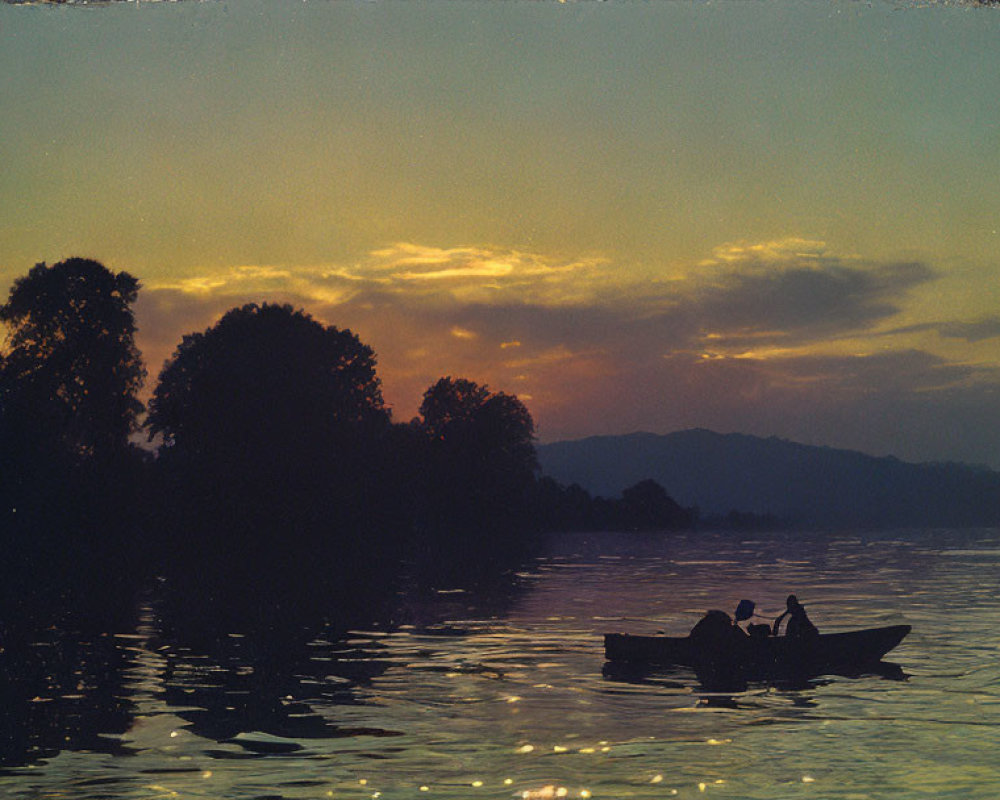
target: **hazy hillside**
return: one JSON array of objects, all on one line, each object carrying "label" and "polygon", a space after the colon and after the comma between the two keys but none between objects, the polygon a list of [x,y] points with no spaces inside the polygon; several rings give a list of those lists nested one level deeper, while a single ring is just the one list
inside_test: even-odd
[{"label": "hazy hillside", "polygon": [[1000,525],[1000,472],[957,464],[910,464],[891,457],[879,458],[852,451],[803,445],[781,439],[717,433],[699,429],[664,435],[641,433],[619,436],[604,436],[538,446],[542,472],[564,483],[577,483],[594,494],[611,497],[646,477],[656,480],[683,506],[698,506],[703,514],[725,513],[733,509],[776,515],[804,525],[915,526]]}]

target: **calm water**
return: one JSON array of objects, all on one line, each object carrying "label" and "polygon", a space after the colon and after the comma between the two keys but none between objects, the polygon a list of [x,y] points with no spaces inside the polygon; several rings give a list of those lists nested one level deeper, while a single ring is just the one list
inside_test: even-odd
[{"label": "calm water", "polygon": [[[995,800],[1000,794],[1000,531],[817,535],[804,541],[772,537],[608,535],[558,537],[501,598],[453,590],[402,600],[400,616],[413,624],[388,630],[356,631],[347,643],[316,639],[281,665],[263,668],[246,640],[232,636],[225,654],[207,658],[161,640],[154,608],[147,608],[137,629],[67,646],[41,640],[34,650],[46,678],[5,700],[22,708],[15,729],[4,731],[9,764],[0,775],[0,796],[14,798],[487,798],[532,797],[653,798],[951,798]],[[903,666],[907,680],[821,678],[800,689],[755,685],[733,696],[710,695],[685,671],[653,673],[638,683],[604,678],[600,634],[608,629],[683,634],[709,606],[732,610],[741,597],[754,598],[762,614],[778,613],[789,590],[797,592],[822,631],[910,622],[915,631],[889,658]]]}]

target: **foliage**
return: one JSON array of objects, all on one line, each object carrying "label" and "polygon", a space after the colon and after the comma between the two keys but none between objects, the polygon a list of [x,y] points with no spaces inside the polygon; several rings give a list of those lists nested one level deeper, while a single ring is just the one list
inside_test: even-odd
[{"label": "foliage", "polygon": [[134,554],[134,522],[139,504],[137,491],[142,472],[141,458],[128,444],[142,407],[136,396],[145,374],[134,340],[135,324],[131,305],[137,297],[139,282],[126,272],[113,273],[94,260],[72,258],[49,267],[40,263],[15,282],[0,314],[8,332],[0,366],[0,535],[5,556],[0,583],[0,605],[8,609],[14,603],[31,612],[22,616],[45,628],[58,606],[69,609],[78,620],[87,618],[96,607],[127,609],[120,599],[129,594],[137,570],[126,569]]},{"label": "foliage", "polygon": [[162,371],[150,405],[149,434],[164,437],[157,470],[163,505],[162,543],[166,569],[185,602],[208,603],[204,592],[265,616],[311,600],[326,602],[316,595],[338,590],[337,604],[347,603],[385,542],[378,528],[379,474],[390,417],[383,404],[373,351],[349,331],[324,325],[287,305],[250,304],[232,310],[205,332],[186,336]]},{"label": "foliage", "polygon": [[432,520],[438,524],[459,526],[490,521],[512,520],[521,516],[537,470],[537,461],[534,445],[534,424],[529,412],[520,400],[502,392],[494,392],[469,380],[444,377],[425,392],[417,427],[423,434],[426,444],[428,495]]},{"label": "foliage", "polygon": [[475,425],[476,417],[480,410],[491,397],[488,387],[479,385],[466,379],[446,377],[440,379],[425,392],[421,406],[419,410],[421,426],[428,439],[441,441],[470,433]]},{"label": "foliage", "polygon": [[229,312],[205,333],[186,335],[162,371],[151,403],[148,424],[151,435],[162,434],[167,447],[177,447],[191,454],[262,454],[258,448],[278,444],[298,457],[307,451],[357,438],[358,433],[384,426],[388,421],[375,368],[374,352],[349,331],[325,326],[287,305],[249,304]]},{"label": "foliage", "polygon": [[23,435],[22,446],[37,450],[43,441],[52,449],[84,459],[124,449],[143,406],[136,397],[146,374],[134,341],[135,323],[132,308],[140,283],[126,272],[113,273],[96,261],[73,257],[50,267],[39,263],[13,285],[7,303],[0,307],[0,320],[8,327],[8,344],[0,374],[0,405],[9,429],[15,429]]},{"label": "foliage", "polygon": [[538,481],[532,499],[532,512],[540,528],[547,530],[579,531],[672,530],[692,528],[698,520],[697,509],[680,507],[659,483],[648,479],[624,490],[620,498],[593,497],[576,483],[565,487],[547,475]]},{"label": "foliage", "polygon": [[513,478],[522,481],[534,475],[538,467],[534,446],[534,423],[529,412],[517,397],[500,392],[494,392],[469,380],[443,377],[426,391],[420,409],[420,424],[428,440],[449,453],[497,471],[510,470],[518,474]]},{"label": "foliage", "polygon": [[666,529],[690,527],[693,521],[691,512],[683,508],[667,494],[666,490],[659,484],[648,478],[622,491],[621,506],[626,527],[641,529],[651,529],[662,528]]},{"label": "foliage", "polygon": [[[392,597],[404,539],[438,580],[487,580],[521,557],[536,527],[595,526],[674,527],[685,513],[651,480],[626,491],[621,501],[609,501],[538,478],[533,419],[520,399],[462,378],[442,377],[425,394],[417,420],[393,427],[383,401],[374,352],[350,331],[327,326],[288,305],[250,304],[231,310],[206,331],[185,336],[160,373],[146,422],[148,437],[161,443],[155,462],[127,444],[142,407],[136,397],[145,373],[134,343],[135,324],[131,309],[140,285],[127,273],[113,274],[95,261],[72,258],[50,268],[40,264],[16,282],[0,315],[8,330],[7,346],[0,354],[0,442],[6,457],[0,467],[0,518],[8,532],[3,542],[24,580],[5,581],[7,601],[22,597],[35,610],[69,602],[94,609],[108,597],[120,608],[130,607],[121,598],[135,589],[125,579],[114,594],[98,590],[93,578],[112,572],[115,579],[165,569],[168,617],[208,634],[244,628],[303,630],[332,613],[343,621]],[[150,511],[141,521],[153,544],[140,543],[140,507]]]}]

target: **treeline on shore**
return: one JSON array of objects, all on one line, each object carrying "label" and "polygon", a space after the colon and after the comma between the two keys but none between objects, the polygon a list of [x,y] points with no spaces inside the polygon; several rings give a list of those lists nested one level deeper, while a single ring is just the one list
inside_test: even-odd
[{"label": "treeline on shore", "polygon": [[[383,401],[374,352],[350,331],[327,326],[289,305],[251,304],[232,309],[206,331],[185,335],[158,377],[147,409],[138,398],[147,374],[134,340],[138,280],[125,272],[113,273],[95,260],[72,258],[54,265],[38,264],[14,284],[0,314],[8,336],[0,358],[0,525],[4,549],[1,627],[10,618],[48,623],[55,612],[100,619],[134,609],[136,592],[161,585],[182,618],[212,617],[218,625],[236,624],[229,613],[279,626],[304,605],[323,608],[347,625],[390,597],[399,581],[418,576],[440,581],[473,580],[516,563],[531,547],[541,530],[683,528],[695,524],[696,511],[681,508],[654,481],[643,481],[615,500],[592,497],[578,486],[565,487],[538,474],[532,417],[517,397],[462,378],[443,377],[426,390],[417,418],[395,423]],[[133,444],[140,433],[156,448]]]}]

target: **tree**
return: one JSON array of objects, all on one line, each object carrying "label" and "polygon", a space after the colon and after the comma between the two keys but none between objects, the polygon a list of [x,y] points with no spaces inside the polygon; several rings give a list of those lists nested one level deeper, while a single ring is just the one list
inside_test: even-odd
[{"label": "tree", "polygon": [[131,306],[137,297],[139,282],[126,272],[113,273],[95,260],[72,258],[50,266],[39,264],[15,282],[0,312],[7,333],[0,362],[0,534],[8,573],[0,577],[0,605],[7,607],[7,597],[31,610],[43,627],[51,621],[46,615],[68,612],[82,618],[96,618],[90,611],[98,605],[119,609],[128,608],[135,571],[128,569],[134,546],[140,460],[127,440],[143,407],[136,397],[146,373],[134,342],[135,324]]},{"label": "tree", "polygon": [[488,388],[465,379],[446,377],[440,379],[425,392],[419,412],[423,429],[430,440],[440,440],[461,435],[469,430],[475,423],[477,414],[491,396]]},{"label": "tree", "polygon": [[71,258],[49,267],[39,263],[13,285],[7,302],[0,309],[0,319],[8,328],[7,351],[0,367],[0,411],[4,416],[7,430],[17,429],[21,447],[49,449],[84,460],[125,449],[143,406],[136,397],[146,373],[134,341],[135,323],[131,305],[137,297],[140,282],[126,272],[113,273],[95,260]]},{"label": "tree", "polygon": [[440,379],[425,392],[419,412],[420,424],[428,439],[451,445],[468,446],[477,445],[479,458],[490,460],[500,457],[510,461],[509,466],[519,468],[524,472],[533,474],[538,465],[534,447],[534,422],[526,407],[517,397],[500,392],[492,393],[487,386],[464,379],[454,379],[449,376]]},{"label": "tree", "polygon": [[438,518],[460,525],[507,520],[517,517],[524,508],[537,470],[537,460],[534,444],[534,424],[530,413],[517,397],[500,392],[493,393],[487,387],[468,380],[445,377],[438,381],[425,392],[418,423],[426,438],[428,451],[431,506]]},{"label": "tree", "polygon": [[[327,592],[333,585],[342,590],[332,608],[354,595],[382,542],[375,513],[382,488],[379,470],[389,418],[383,402],[374,353],[350,331],[324,325],[287,305],[249,304],[227,312],[218,323],[203,332],[185,336],[162,372],[150,403],[149,435],[162,437],[158,467],[164,498],[164,559],[178,596],[209,603],[203,593],[228,597],[232,604],[258,603],[262,614],[278,613],[282,604],[304,603],[302,592]],[[249,596],[247,585],[259,589]]]},{"label": "tree", "polygon": [[299,459],[337,444],[358,443],[358,437],[388,423],[373,351],[348,330],[320,324],[303,311],[294,311],[290,305],[251,304],[229,311],[216,325],[202,333],[186,335],[162,371],[150,405],[148,424],[151,437],[161,433],[165,445],[195,457],[254,456],[287,457]]},{"label": "tree", "polygon": [[689,527],[693,524],[694,514],[692,510],[682,508],[666,491],[662,486],[652,479],[647,479],[623,490],[620,505],[622,512],[622,520],[626,525],[639,529],[673,529]]}]

